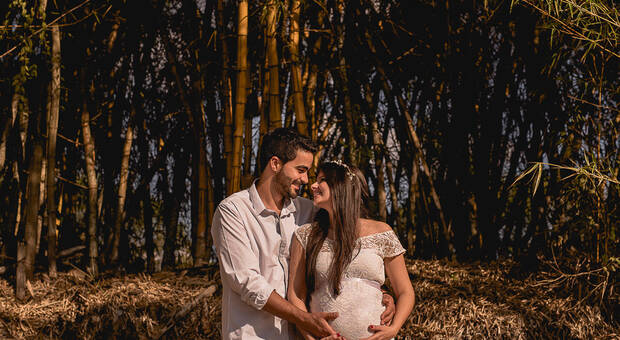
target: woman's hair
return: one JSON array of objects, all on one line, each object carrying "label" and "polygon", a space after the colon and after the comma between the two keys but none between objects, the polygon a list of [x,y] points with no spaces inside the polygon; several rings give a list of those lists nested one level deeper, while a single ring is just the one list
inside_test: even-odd
[{"label": "woman's hair", "polygon": [[327,210],[321,209],[317,212],[306,247],[306,271],[307,293],[306,301],[309,305],[311,293],[315,290],[316,268],[317,257],[327,236],[330,225],[333,223],[333,227],[335,239],[333,243],[333,256],[328,273],[328,280],[335,295],[339,295],[342,274],[351,261],[355,250],[355,244],[357,237],[357,222],[359,218],[366,215],[362,201],[362,197],[368,197],[368,187],[363,175],[359,169],[339,162],[325,162],[318,166],[318,172],[323,172],[325,180],[329,186],[333,215],[332,221]]}]

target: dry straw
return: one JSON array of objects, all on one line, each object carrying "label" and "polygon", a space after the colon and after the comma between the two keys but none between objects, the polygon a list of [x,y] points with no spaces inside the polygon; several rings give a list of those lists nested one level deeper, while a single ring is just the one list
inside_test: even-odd
[{"label": "dry straw", "polygon": [[[143,274],[104,278],[95,281],[78,271],[74,270],[53,281],[41,275],[32,285],[34,298],[23,306],[15,301],[12,286],[0,278],[0,338],[101,338],[172,339],[220,339],[220,290],[218,274],[192,273],[159,273],[151,276]],[[398,338],[403,339],[550,339],[568,338],[587,339],[593,338],[606,339],[618,338],[620,332],[616,321],[602,313],[597,305],[582,302],[545,281],[556,277],[554,270],[537,272],[524,279],[518,279],[513,274],[518,267],[513,261],[508,260],[486,264],[453,264],[441,261],[408,260],[407,265],[416,293],[416,305]],[[613,301],[618,301],[617,293],[613,293]]]}]

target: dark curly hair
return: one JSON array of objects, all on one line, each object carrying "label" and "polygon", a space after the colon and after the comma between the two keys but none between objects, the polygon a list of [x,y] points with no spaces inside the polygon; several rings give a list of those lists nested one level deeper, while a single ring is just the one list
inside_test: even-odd
[{"label": "dark curly hair", "polygon": [[285,163],[295,158],[298,150],[301,150],[313,153],[317,151],[316,143],[309,138],[300,134],[294,128],[278,128],[264,135],[259,152],[259,161],[260,171],[264,170],[270,159],[274,156],[278,157],[283,163]]}]

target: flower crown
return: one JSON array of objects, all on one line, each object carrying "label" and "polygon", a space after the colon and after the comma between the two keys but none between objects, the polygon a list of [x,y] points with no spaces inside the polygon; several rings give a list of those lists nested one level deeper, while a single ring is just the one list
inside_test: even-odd
[{"label": "flower crown", "polygon": [[341,167],[343,167],[345,168],[347,177],[352,181],[354,179],[355,175],[351,170],[350,167],[339,159],[335,160],[331,160],[326,162],[327,163],[335,164]]}]

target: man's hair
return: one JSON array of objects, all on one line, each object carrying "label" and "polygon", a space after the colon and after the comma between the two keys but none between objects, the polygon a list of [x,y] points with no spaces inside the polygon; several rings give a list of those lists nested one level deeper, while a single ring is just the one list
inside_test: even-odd
[{"label": "man's hair", "polygon": [[264,135],[259,152],[259,161],[260,171],[263,171],[267,165],[270,159],[274,156],[278,157],[283,163],[285,163],[295,158],[298,150],[301,150],[313,153],[317,151],[317,146],[311,139],[300,134],[295,129],[289,128],[278,128]]}]

